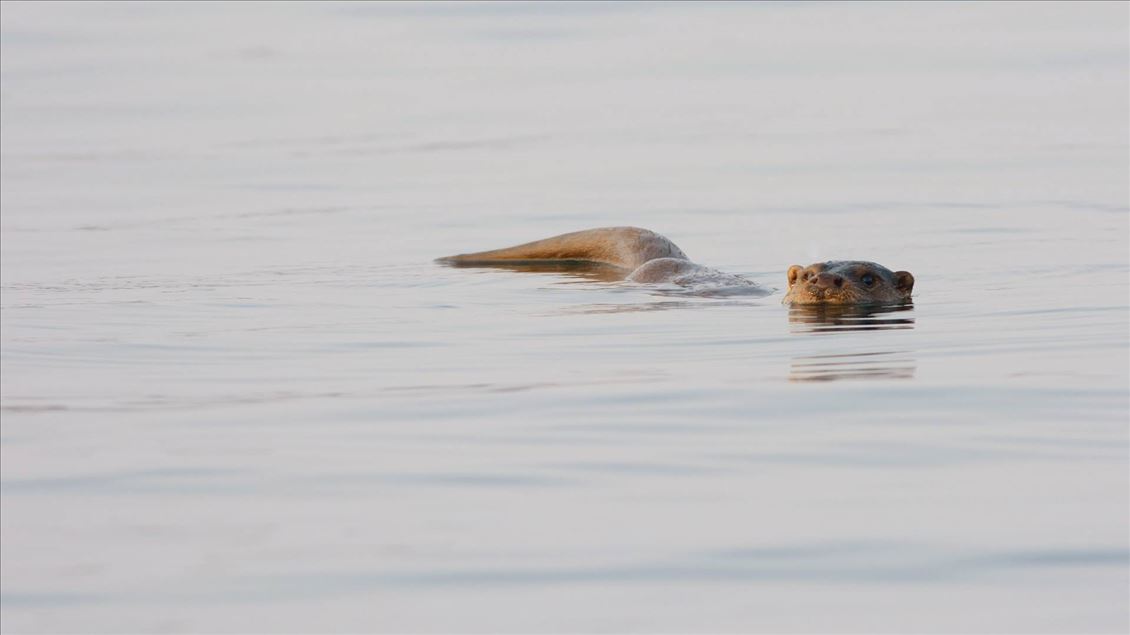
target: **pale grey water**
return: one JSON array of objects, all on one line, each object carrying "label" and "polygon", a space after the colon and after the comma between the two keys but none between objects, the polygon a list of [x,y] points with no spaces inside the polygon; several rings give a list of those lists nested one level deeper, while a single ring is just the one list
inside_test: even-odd
[{"label": "pale grey water", "polygon": [[[124,5],[3,3],[2,48],[2,612],[4,632],[1126,632],[1128,624],[1130,302],[1127,4],[734,4]],[[694,260],[780,288],[788,265],[830,258],[867,258],[916,274],[912,310],[835,319],[790,311],[771,297],[706,297],[569,275],[439,267],[432,258],[614,223],[646,226],[673,238]]]}]

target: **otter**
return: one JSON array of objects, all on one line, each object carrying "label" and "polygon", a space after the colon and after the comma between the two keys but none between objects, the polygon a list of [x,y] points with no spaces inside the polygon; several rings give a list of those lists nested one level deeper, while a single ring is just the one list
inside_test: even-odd
[{"label": "otter", "polygon": [[[608,268],[612,278],[641,283],[671,283],[686,287],[704,284],[761,291],[760,286],[744,277],[726,273],[691,262],[681,249],[663,235],[637,227],[607,227],[578,231],[505,248],[438,258],[437,262],[455,266],[490,266],[528,264],[550,261],[598,264]],[[890,270],[873,262],[861,261],[830,261],[806,266],[792,265],[787,272],[788,288],[782,303],[796,305],[850,305],[902,303],[910,300],[915,278],[908,272]]]},{"label": "otter", "polygon": [[828,261],[807,266],[791,265],[787,272],[788,290],[782,302],[795,305],[822,304],[854,305],[867,304],[891,304],[909,301],[914,284],[914,277],[907,271],[892,271],[876,263],[867,261]]}]

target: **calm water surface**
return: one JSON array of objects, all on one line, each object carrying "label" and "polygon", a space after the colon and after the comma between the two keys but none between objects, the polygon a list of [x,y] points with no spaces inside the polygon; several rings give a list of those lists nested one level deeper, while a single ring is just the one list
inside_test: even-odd
[{"label": "calm water surface", "polygon": [[[1127,4],[428,4],[4,4],[2,45],[2,613],[5,632],[455,631],[460,632],[1125,632],[1129,627],[1128,460],[1130,293]],[[607,280],[594,272],[447,268],[432,259],[600,225],[641,225],[668,235],[695,260],[779,289],[771,296],[707,296]],[[830,258],[875,260],[917,276],[914,307],[890,312],[807,312],[780,306],[787,266]]]}]

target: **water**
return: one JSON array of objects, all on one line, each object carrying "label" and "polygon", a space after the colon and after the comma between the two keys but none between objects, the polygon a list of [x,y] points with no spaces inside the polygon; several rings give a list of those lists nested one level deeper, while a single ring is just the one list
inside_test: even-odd
[{"label": "water", "polygon": [[[1128,449],[1130,305],[1127,4],[315,4],[4,4],[2,45],[2,613],[5,632],[444,631],[449,632],[1126,632],[1130,586]],[[599,225],[647,226],[672,238],[693,260],[778,289],[768,297],[687,295],[674,287],[632,285],[580,270],[535,272],[441,267],[432,259]],[[917,277],[914,307],[892,312],[810,312],[780,306],[787,266],[831,258],[874,260]]]}]

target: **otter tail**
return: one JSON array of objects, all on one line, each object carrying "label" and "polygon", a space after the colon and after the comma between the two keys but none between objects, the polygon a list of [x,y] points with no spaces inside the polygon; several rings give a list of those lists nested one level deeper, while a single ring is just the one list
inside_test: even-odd
[{"label": "otter tail", "polygon": [[597,262],[625,268],[634,268],[652,259],[663,257],[686,259],[682,251],[665,237],[645,229],[630,227],[612,227],[579,231],[505,248],[445,257],[437,260],[444,263],[466,265],[497,263],[503,261],[522,261],[569,260]]}]

